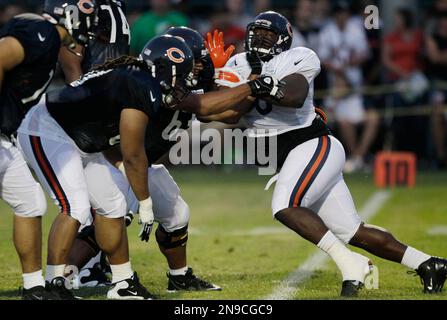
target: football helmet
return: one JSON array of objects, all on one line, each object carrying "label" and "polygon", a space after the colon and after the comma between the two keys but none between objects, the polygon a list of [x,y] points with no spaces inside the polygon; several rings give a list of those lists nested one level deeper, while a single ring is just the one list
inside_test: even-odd
[{"label": "football helmet", "polygon": [[[64,27],[77,43],[85,46],[88,42],[89,38],[92,34],[92,30],[96,15],[96,5],[95,0],[46,0],[43,9],[43,16],[48,19],[51,23],[59,25]],[[70,44],[70,48],[74,48],[76,43]]]},{"label": "football helmet", "polygon": [[[268,11],[258,15],[252,23],[248,24],[246,31],[245,46],[245,50],[250,53],[256,54],[263,62],[268,61],[274,57],[274,56],[290,49],[292,43],[293,33],[290,22],[282,15],[273,11]],[[277,35],[275,43],[269,39],[255,34],[255,29],[259,28],[265,29],[273,32]]]},{"label": "football helmet", "polygon": [[173,106],[180,103],[189,93],[186,84],[187,78],[192,76],[192,72],[194,65],[194,58],[191,50],[184,40],[170,35],[162,35],[154,38],[148,42],[141,52],[140,57],[147,65],[152,75],[161,85],[163,93],[163,102],[168,106]]},{"label": "football helmet", "polygon": [[214,72],[214,68],[209,52],[206,48],[204,38],[196,30],[186,27],[183,26],[179,27],[172,27],[167,30],[166,34],[182,38],[190,48],[193,54],[195,62],[196,67],[201,64],[200,70],[193,69],[193,77],[187,78],[187,83],[188,87],[193,88],[197,86],[201,82],[208,82],[213,80]]}]

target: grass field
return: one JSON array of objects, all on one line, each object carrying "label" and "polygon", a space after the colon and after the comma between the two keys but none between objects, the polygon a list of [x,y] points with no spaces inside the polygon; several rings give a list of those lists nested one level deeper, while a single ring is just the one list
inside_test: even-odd
[{"label": "grass field", "polygon": [[[148,244],[138,241],[139,226],[135,223],[130,226],[129,231],[132,263],[142,282],[154,293],[165,299],[261,299],[271,294],[275,287],[317,250],[316,248],[283,227],[271,218],[270,205],[272,191],[262,191],[268,178],[257,176],[255,171],[235,171],[228,173],[212,169],[177,169],[171,171],[181,188],[183,196],[191,208],[190,236],[188,244],[189,264],[197,274],[223,287],[222,292],[167,294],[166,290],[167,282],[166,275],[167,265],[157,246],[153,234]],[[393,232],[397,238],[431,254],[447,257],[447,174],[419,174],[417,187],[413,189],[396,189],[391,191],[391,197],[370,222],[385,227]],[[363,290],[359,298],[372,299],[447,299],[447,293],[434,296],[422,294],[419,278],[408,275],[404,267],[367,254],[380,269],[380,290]],[[17,299],[21,278],[20,266],[12,242],[12,211],[2,202],[0,208],[0,299]],[[301,283],[291,298],[298,299],[338,299],[341,277],[333,262],[325,262],[307,281]],[[376,190],[369,175],[354,175],[346,178],[359,209]],[[105,299],[105,289],[78,290],[78,295],[91,299]],[[48,214],[44,217],[45,247],[47,234],[56,212],[54,205],[50,204]]]}]

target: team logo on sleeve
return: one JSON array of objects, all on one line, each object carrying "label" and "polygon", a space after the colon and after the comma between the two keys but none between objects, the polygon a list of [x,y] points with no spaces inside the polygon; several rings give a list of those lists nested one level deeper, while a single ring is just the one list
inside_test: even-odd
[{"label": "team logo on sleeve", "polygon": [[94,5],[92,1],[90,0],[80,0],[77,4],[80,11],[86,14],[92,14],[94,11]]},{"label": "team logo on sleeve", "polygon": [[176,63],[182,63],[185,59],[185,55],[183,51],[178,48],[173,47],[167,50],[167,55],[170,60]]}]

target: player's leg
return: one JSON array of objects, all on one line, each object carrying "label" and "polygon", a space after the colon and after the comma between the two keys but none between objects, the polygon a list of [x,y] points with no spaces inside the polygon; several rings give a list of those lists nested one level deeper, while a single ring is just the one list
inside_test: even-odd
[{"label": "player's leg", "polygon": [[[189,207],[180,195],[180,191],[177,185],[168,171],[163,165],[154,165],[148,169],[149,188],[153,202],[154,216],[159,225],[155,233],[155,237],[161,252],[166,258],[168,264],[169,270],[167,274],[168,280],[168,291],[187,290],[204,290],[208,291],[213,290],[222,290],[219,286],[215,285],[197,277],[187,263],[187,248],[189,215]],[[111,167],[110,169],[114,176],[115,182],[126,196],[126,201],[128,206],[128,210],[134,212],[137,210],[138,202],[128,183],[127,179],[118,169]]]},{"label": "player's leg", "polygon": [[60,208],[60,213],[53,222],[48,239],[48,251],[46,277],[49,288],[62,299],[73,299],[74,297],[66,287],[64,275],[69,252],[72,246],[80,225],[91,223],[90,205],[88,195],[87,186],[84,178],[82,161],[79,153],[75,146],[69,142],[65,143],[41,137],[19,134],[18,138],[23,152],[28,162],[34,170],[45,190]]},{"label": "player's leg", "polygon": [[84,172],[88,186],[91,205],[95,210],[95,238],[101,250],[106,254],[109,261],[112,274],[112,287],[108,292],[107,297],[110,299],[137,299],[144,300],[151,299],[154,297],[140,284],[139,280],[130,263],[128,241],[124,217],[126,214],[126,203],[125,198],[120,189],[117,187],[109,170],[108,163],[101,154],[96,154],[88,157],[88,162],[85,167]]},{"label": "player's leg", "polygon": [[[334,145],[332,137],[324,136],[301,144],[290,152],[279,174],[273,196],[272,207],[275,218],[304,238],[315,244],[332,258],[340,270],[343,276],[343,284],[342,295],[354,295],[369,271],[369,259],[350,251],[342,241],[331,231],[312,207],[321,197],[325,193],[332,188],[341,172],[345,161],[344,151],[340,143]],[[353,227],[358,229],[359,223]]]},{"label": "player's leg", "polygon": [[[430,283],[429,278],[432,276],[433,290],[439,290],[444,283],[447,272],[447,264],[445,260],[432,258],[428,255],[413,248],[399,242],[393,235],[382,228],[363,224],[357,213],[351,194],[343,179],[341,172],[340,172],[335,184],[323,194],[320,199],[309,207],[316,212],[317,212],[327,227],[342,241],[363,249],[375,255],[388,260],[400,263],[412,269],[418,269],[421,276],[426,283]],[[322,178],[324,180],[328,175],[323,173],[325,169],[323,167],[321,176],[317,177],[314,183],[317,185],[323,183]],[[341,152],[341,148],[338,141],[333,137],[331,138],[333,147]],[[313,193],[318,193],[319,191],[311,187],[308,192],[309,197],[314,197]],[[430,276],[426,269],[431,266],[436,266],[431,270],[439,270]]]},{"label": "player's leg", "polygon": [[415,270],[420,277],[424,285],[424,292],[431,293],[436,293],[441,291],[446,280],[447,276],[447,260],[442,258],[433,257],[421,251],[400,242],[389,232],[383,228],[371,225],[362,224],[359,229],[350,242],[351,245],[361,248],[371,253],[384,259],[399,263],[411,269]]},{"label": "player's leg", "polygon": [[5,200],[14,210],[14,219],[13,236],[14,244],[22,266],[23,286],[22,298],[35,300],[48,299],[52,298],[45,289],[45,282],[42,273],[42,236],[41,217],[46,213],[46,200],[42,188],[34,179],[30,171],[18,149],[12,146],[8,148],[1,146],[0,149],[1,168],[0,179],[2,181],[1,192],[1,198]]},{"label": "player's leg", "polygon": [[79,272],[73,279],[73,287],[77,288],[84,287],[106,286],[111,284],[111,273],[110,266],[103,251],[102,252],[96,240],[94,224],[83,227],[78,234],[69,255],[68,265],[77,267],[76,268]]}]

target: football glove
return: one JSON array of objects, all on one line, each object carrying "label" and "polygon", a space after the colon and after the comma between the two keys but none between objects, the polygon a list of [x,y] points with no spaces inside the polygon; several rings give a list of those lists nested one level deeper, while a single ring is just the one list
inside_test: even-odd
[{"label": "football glove", "polygon": [[269,97],[275,100],[280,100],[284,98],[284,94],[281,88],[286,84],[282,81],[280,81],[275,78],[271,76],[263,75],[254,80],[247,82],[250,87],[252,92],[252,96],[259,98]]},{"label": "football glove", "polygon": [[227,62],[230,58],[235,49],[235,45],[230,45],[225,51],[225,45],[223,37],[223,32],[219,32],[218,30],[214,30],[213,37],[209,31],[207,34],[207,40],[204,42],[210,54],[213,64],[215,68],[221,68],[225,66]]},{"label": "football glove", "polygon": [[154,221],[154,216],[152,208],[152,201],[150,197],[140,202],[139,203],[139,224],[142,224],[142,227],[139,236],[142,241],[144,241],[148,242],[152,229]]}]

